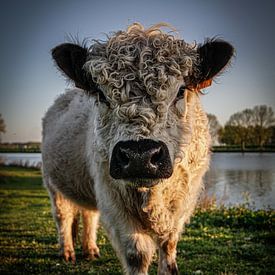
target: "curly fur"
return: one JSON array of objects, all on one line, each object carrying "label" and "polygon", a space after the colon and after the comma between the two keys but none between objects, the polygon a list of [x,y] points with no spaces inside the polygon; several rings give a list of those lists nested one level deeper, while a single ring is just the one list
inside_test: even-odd
[{"label": "curly fur", "polygon": [[[125,31],[116,32],[105,41],[95,41],[90,48],[84,68],[87,77],[92,79],[104,95],[108,104],[99,101],[97,97],[80,89],[74,89],[59,97],[47,113],[43,121],[43,143],[42,147],[44,182],[52,196],[55,192],[73,202],[78,207],[83,207],[89,211],[100,211],[103,224],[122,263],[127,274],[146,274],[156,246],[160,249],[159,274],[177,274],[176,257],[176,245],[183,227],[188,221],[193,211],[202,186],[202,178],[208,167],[210,138],[206,114],[201,107],[199,93],[195,90],[186,90],[183,98],[177,98],[179,87],[189,85],[191,80],[201,73],[198,71],[200,59],[195,45],[191,45],[161,30],[163,23],[144,30],[143,25],[135,23]],[[140,187],[128,180],[115,180],[109,176],[109,165],[112,151],[116,143],[123,140],[138,140],[144,138],[161,141],[167,145],[174,169],[170,179],[155,179],[157,184],[150,188]],[[93,226],[84,232],[91,232],[93,247],[89,250],[92,255],[99,252],[95,243],[97,219],[95,215]],[[60,211],[53,198],[53,207]],[[62,240],[62,246],[66,248],[66,241]],[[71,245],[71,239],[66,240]]]},{"label": "curly fur", "polygon": [[146,30],[138,23],[132,25],[125,31],[116,32],[107,42],[97,42],[91,46],[88,60],[85,65],[85,70],[92,75],[94,81],[98,84],[105,87],[105,92],[106,96],[110,101],[113,108],[117,108],[118,117],[123,121],[135,121],[141,118],[140,114],[143,113],[142,119],[145,126],[149,129],[153,127],[160,120],[164,117],[167,112],[166,100],[169,95],[166,90],[179,78],[184,78],[193,73],[198,57],[194,46],[189,45],[183,41],[161,31],[161,25],[156,25]]}]

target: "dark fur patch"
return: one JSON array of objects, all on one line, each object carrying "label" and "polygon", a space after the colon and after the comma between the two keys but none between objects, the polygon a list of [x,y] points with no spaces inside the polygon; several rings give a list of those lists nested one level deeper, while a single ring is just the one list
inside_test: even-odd
[{"label": "dark fur patch", "polygon": [[79,214],[78,214],[74,217],[72,225],[72,237],[74,246],[76,245],[78,234],[78,228],[79,218]]},{"label": "dark fur patch", "polygon": [[173,263],[168,265],[168,270],[169,270],[171,275],[178,275],[179,273],[178,268],[176,263],[175,262]]},{"label": "dark fur patch", "polygon": [[140,269],[142,266],[143,257],[141,253],[130,253],[132,254],[128,254],[126,258],[127,262],[128,265],[137,270],[141,270]]}]

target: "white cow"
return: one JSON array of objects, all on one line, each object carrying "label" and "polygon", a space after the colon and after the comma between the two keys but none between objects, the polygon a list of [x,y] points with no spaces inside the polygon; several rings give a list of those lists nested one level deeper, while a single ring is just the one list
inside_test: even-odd
[{"label": "white cow", "polygon": [[228,63],[234,51],[230,44],[221,40],[209,40],[201,45],[192,45],[161,30],[161,25],[157,25],[145,30],[141,24],[135,23],[125,31],[116,32],[104,42],[96,40],[90,48],[80,45],[68,43],[62,44],[52,50],[52,55],[56,64],[67,77],[74,82],[76,87],[61,95],[50,108],[43,119],[43,142],[42,149],[44,184],[48,188],[57,225],[62,255],[68,260],[75,261],[74,240],[78,216],[82,213],[84,225],[83,240],[83,250],[85,255],[92,259],[99,256],[99,250],[96,244],[96,233],[99,215],[126,274],[146,274],[156,248],[159,250],[159,274],[177,274],[176,247],[184,225],[188,222],[193,211],[202,186],[202,178],[208,167],[210,139],[207,118],[200,104],[200,88],[207,85]]}]

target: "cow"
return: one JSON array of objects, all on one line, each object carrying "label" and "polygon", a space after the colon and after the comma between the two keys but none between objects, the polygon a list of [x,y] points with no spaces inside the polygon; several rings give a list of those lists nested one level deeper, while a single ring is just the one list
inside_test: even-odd
[{"label": "cow", "polygon": [[113,246],[126,274],[147,274],[156,248],[159,252],[158,274],[178,274],[176,259],[176,247],[183,229],[190,219],[203,186],[202,178],[208,168],[210,156],[210,137],[207,117],[200,103],[201,89],[211,84],[212,79],[224,71],[234,54],[234,47],[229,43],[220,39],[208,39],[202,44],[189,44],[170,32],[165,32],[161,23],[146,29],[139,23],[134,23],[125,30],[113,33],[104,40],[94,40],[89,47],[80,43],[64,43],[55,47],[52,51],[52,57],[57,67],[75,86],[57,98],[43,119],[43,140],[42,144],[43,180],[51,199],[52,208],[58,231],[61,255],[68,261],[75,261],[74,245],[78,220],[81,214],[84,223],[82,245],[84,255],[91,259],[99,258],[99,250],[96,243],[96,234],[99,218]]}]

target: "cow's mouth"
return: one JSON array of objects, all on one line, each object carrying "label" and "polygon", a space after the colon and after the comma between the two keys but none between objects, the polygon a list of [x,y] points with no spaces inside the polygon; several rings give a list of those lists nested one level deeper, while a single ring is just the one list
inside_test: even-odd
[{"label": "cow's mouth", "polygon": [[161,183],[164,180],[158,179],[148,179],[140,178],[136,178],[134,179],[130,179],[124,180],[126,183],[126,185],[135,188],[141,188],[145,187],[146,188],[150,188]]}]

